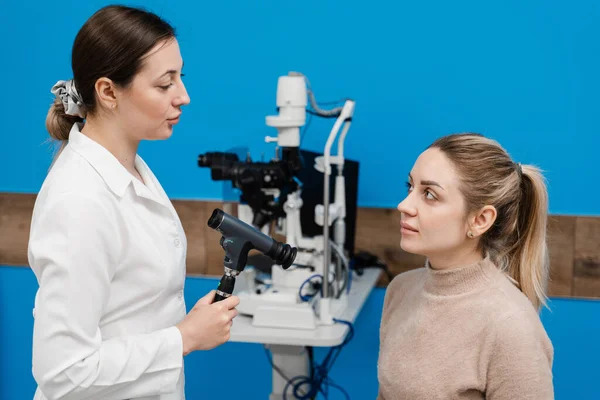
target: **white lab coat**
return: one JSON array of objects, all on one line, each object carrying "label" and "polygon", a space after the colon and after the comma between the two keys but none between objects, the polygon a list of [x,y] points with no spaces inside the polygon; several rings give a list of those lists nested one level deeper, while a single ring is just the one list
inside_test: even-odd
[{"label": "white lab coat", "polygon": [[38,280],[39,288],[35,299],[33,345],[33,374],[38,385],[34,400],[61,399],[105,399],[184,400],[184,378],[181,334],[174,325],[184,318],[186,311],[183,295],[187,241],[176,211],[156,178],[142,159],[137,155],[135,164],[146,184],[135,178],[103,147],[80,132],[82,125],[76,124],[71,131],[69,142],[51,169],[42,186],[34,207],[28,252],[29,262]]}]

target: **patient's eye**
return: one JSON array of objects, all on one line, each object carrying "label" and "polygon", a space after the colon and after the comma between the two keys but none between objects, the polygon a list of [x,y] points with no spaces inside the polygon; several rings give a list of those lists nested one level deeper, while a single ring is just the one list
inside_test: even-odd
[{"label": "patient's eye", "polygon": [[430,190],[426,189],[424,195],[425,193],[425,198],[428,200],[437,200],[437,199],[433,193]]}]

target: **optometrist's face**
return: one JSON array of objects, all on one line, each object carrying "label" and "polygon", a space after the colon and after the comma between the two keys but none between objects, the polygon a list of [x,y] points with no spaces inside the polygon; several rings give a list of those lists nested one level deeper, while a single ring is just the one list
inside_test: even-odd
[{"label": "optometrist's face", "polygon": [[177,40],[172,39],[159,44],[146,56],[141,69],[136,75],[121,97],[118,104],[118,113],[124,122],[125,128],[136,140],[156,140],[169,138],[173,131],[173,127],[179,122],[182,111],[181,107],[191,102],[182,79],[183,62]]}]

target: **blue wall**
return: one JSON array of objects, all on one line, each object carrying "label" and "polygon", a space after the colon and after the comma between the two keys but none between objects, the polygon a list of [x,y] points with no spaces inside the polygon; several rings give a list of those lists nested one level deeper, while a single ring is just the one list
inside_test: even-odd
[{"label": "blue wall", "polygon": [[[550,304],[551,311],[543,311],[542,319],[555,348],[555,392],[557,400],[596,400],[600,398],[600,389],[597,384],[600,343],[597,339],[600,328],[600,302],[553,299]],[[35,277],[30,270],[22,268],[1,267],[0,272],[0,394],[0,399],[32,399],[35,383],[31,375],[31,347],[33,320],[31,313],[36,286]],[[216,367],[219,360],[229,360],[231,371],[236,371],[235,383],[227,387],[231,399],[265,399],[270,392],[271,374],[263,347],[257,344],[228,343],[210,352],[195,352],[185,358],[187,386],[187,397],[191,400],[211,398],[222,392],[224,372]],[[353,400],[374,399],[377,393],[377,383],[378,331],[384,294],[384,289],[376,289],[369,297],[355,324],[355,337],[341,353],[330,374],[331,378],[348,392]],[[186,301],[189,308],[198,298],[217,285],[217,280],[209,279],[188,278],[186,284]],[[340,393],[331,388],[330,400],[345,399]],[[323,360],[324,350],[318,348],[314,353],[318,361]]]},{"label": "blue wall", "polygon": [[[403,182],[418,153],[436,137],[455,131],[479,131],[499,140],[519,162],[539,164],[548,174],[552,213],[600,215],[600,186],[587,184],[599,178],[596,156],[599,147],[600,75],[600,5],[592,0],[574,2],[513,0],[499,2],[471,1],[306,1],[284,2],[275,0],[247,1],[175,2],[152,0],[137,2],[167,17],[178,29],[186,68],[186,80],[192,101],[174,135],[168,142],[147,144],[141,150],[173,198],[221,198],[222,186],[209,180],[209,171],[196,168],[196,155],[207,150],[225,150],[234,145],[249,146],[254,156],[272,155],[273,145],[262,144],[264,136],[276,133],[265,125],[264,116],[274,113],[277,77],[293,69],[307,74],[320,102],[350,96],[357,100],[356,118],[347,141],[347,156],[361,161],[360,206],[394,207],[404,194]],[[0,109],[5,116],[1,132],[11,140],[0,158],[0,190],[37,192],[49,163],[44,126],[45,115],[51,99],[50,88],[57,80],[70,78],[70,49],[77,31],[88,16],[107,2],[95,0],[86,2],[63,0],[58,9],[53,2],[3,2],[3,21],[0,27],[5,61],[0,64],[0,74],[15,87],[0,97]],[[303,145],[310,150],[322,150],[332,121],[314,120]]]},{"label": "blue wall", "polygon": [[[153,1],[127,3],[147,6],[177,25],[186,68],[186,81],[192,101],[173,137],[167,142],[143,144],[141,151],[172,198],[221,199],[223,186],[210,180],[208,171],[195,166],[198,153],[248,145],[254,157],[271,156],[273,147],[262,143],[262,137],[276,133],[265,125],[264,117],[275,112],[276,78],[293,69],[307,74],[320,102],[353,96],[357,101],[356,118],[347,140],[347,156],[361,161],[360,206],[394,207],[403,196],[403,181],[419,152],[438,136],[457,131],[477,131],[499,140],[519,162],[539,164],[547,173],[552,214],[600,215],[599,167],[595,161],[599,146],[600,74],[600,6],[594,1],[566,2],[510,0],[499,2],[464,1],[402,2],[318,1],[286,2],[271,0],[194,2],[186,0],[172,3]],[[52,97],[49,89],[57,80],[70,78],[70,48],[76,32],[87,17],[107,1],[61,1],[59,7],[51,2],[5,2],[2,6],[3,57],[0,70],[6,84],[0,103],[2,149],[0,153],[0,191],[37,193],[51,159],[43,122]],[[556,348],[555,372],[557,399],[600,399],[600,390],[594,378],[598,378],[600,302],[554,299],[552,313],[544,312],[543,320]],[[37,283],[28,269],[0,268],[0,399],[27,399],[35,387],[30,373],[32,306]],[[223,380],[213,365],[219,357],[229,357],[240,365],[252,365],[231,388],[233,398],[263,398],[270,385],[269,369],[261,346],[230,343],[212,352],[195,354],[187,357],[189,399],[214,395]],[[378,326],[384,292],[380,288],[371,295],[357,323],[357,334],[332,371],[333,378],[350,392],[353,399],[374,398],[376,391],[376,363],[378,347]],[[332,121],[313,120],[302,145],[309,150],[321,151]],[[214,280],[188,278],[188,305],[215,285]]]}]

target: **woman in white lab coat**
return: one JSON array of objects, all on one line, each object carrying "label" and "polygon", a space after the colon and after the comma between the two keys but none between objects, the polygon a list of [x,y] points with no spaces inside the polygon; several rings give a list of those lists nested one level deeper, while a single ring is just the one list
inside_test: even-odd
[{"label": "woman in white lab coat", "polygon": [[37,198],[32,219],[28,257],[39,284],[34,310],[33,373],[38,386],[34,399],[123,399],[184,400],[183,356],[196,350],[213,348],[227,341],[238,301],[236,297],[212,304],[214,291],[202,298],[187,315],[183,293],[186,268],[186,237],[176,212],[155,176],[137,153],[140,140],[169,139],[180,117],[181,108],[190,101],[181,77],[183,62],[173,28],[159,17],[144,10],[111,5],[96,12],[79,31],[72,49],[73,80],[58,82],[52,89],[56,99],[48,114],[46,124],[50,135],[63,143]]}]

